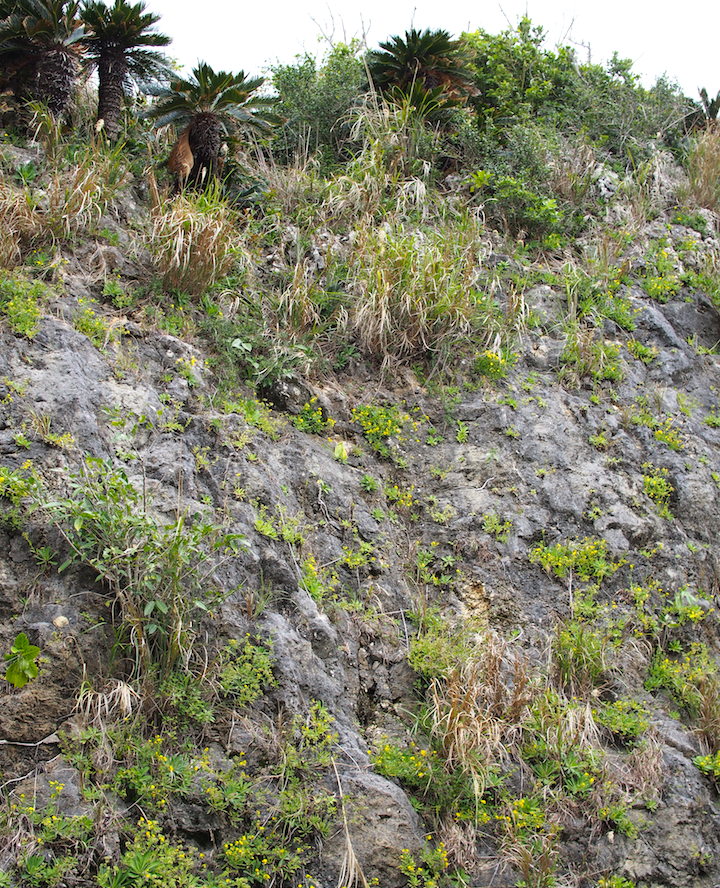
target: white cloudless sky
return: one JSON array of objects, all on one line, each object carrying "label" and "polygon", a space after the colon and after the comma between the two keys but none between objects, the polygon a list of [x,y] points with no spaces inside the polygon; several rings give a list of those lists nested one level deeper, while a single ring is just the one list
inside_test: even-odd
[{"label": "white cloudless sky", "polygon": [[174,40],[168,52],[189,71],[199,61],[205,61],[214,68],[256,74],[266,73],[271,64],[291,62],[298,53],[322,54],[329,46],[322,33],[335,42],[365,36],[371,49],[392,34],[402,34],[407,28],[444,28],[456,36],[462,31],[480,29],[495,33],[515,24],[524,13],[546,30],[546,46],[573,45],[580,61],[606,62],[614,51],[634,61],[634,69],[648,86],[665,72],[690,96],[696,98],[699,87],[706,87],[713,97],[720,89],[720,0],[654,0],[504,0],[500,3],[463,0],[338,0],[297,0],[293,2],[270,0],[147,0],[148,9],[162,16],[158,27]]}]

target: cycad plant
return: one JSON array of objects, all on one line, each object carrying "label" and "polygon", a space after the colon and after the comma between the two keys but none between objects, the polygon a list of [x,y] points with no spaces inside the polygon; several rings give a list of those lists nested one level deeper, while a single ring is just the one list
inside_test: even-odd
[{"label": "cycad plant", "polygon": [[423,105],[436,107],[440,98],[447,102],[469,96],[473,91],[472,80],[466,65],[466,59],[462,42],[452,39],[446,30],[423,30],[412,29],[405,32],[404,38],[397,35],[380,44],[380,49],[368,52],[367,63],[372,81],[376,88],[388,97],[394,99],[411,97],[422,114]]},{"label": "cycad plant", "polygon": [[193,156],[193,165],[190,175],[190,181],[199,182],[205,176],[211,178],[217,171],[224,137],[245,129],[266,134],[279,119],[271,110],[277,100],[256,94],[264,82],[264,78],[250,78],[242,71],[236,74],[222,71],[216,73],[207,63],[199,63],[188,79],[177,78],[166,88],[155,91],[161,98],[149,114],[155,118],[157,126],[173,124],[180,130],[187,129],[189,146]]},{"label": "cycad plant", "polygon": [[39,100],[45,103],[54,115],[61,116],[66,112],[75,86],[84,30],[78,16],[79,0],[15,0],[2,6],[3,11],[10,11],[0,22],[0,65],[6,72],[0,79],[5,86],[9,86],[18,98]]},{"label": "cycad plant", "polygon": [[104,128],[109,138],[114,139],[118,136],[120,118],[127,88],[133,82],[169,79],[170,71],[168,61],[164,55],[150,48],[169,45],[170,37],[153,30],[160,17],[147,11],[144,1],[132,4],[124,0],[116,0],[111,7],[97,0],[89,0],[82,9],[81,15],[86,31],[83,42],[89,67],[97,67],[99,81],[98,104],[98,120],[104,121]]}]

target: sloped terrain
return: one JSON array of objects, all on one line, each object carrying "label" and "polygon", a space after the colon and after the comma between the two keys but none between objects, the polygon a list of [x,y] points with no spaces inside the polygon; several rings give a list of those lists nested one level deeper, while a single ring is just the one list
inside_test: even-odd
[{"label": "sloped terrain", "polygon": [[[242,228],[240,271],[203,299],[152,291],[165,261],[149,231],[146,186],[130,174],[105,215],[48,253],[26,251],[24,268],[3,272],[0,337],[0,624],[0,642],[31,679],[17,688],[5,681],[0,709],[3,885],[332,885],[431,886],[463,877],[468,885],[712,886],[720,882],[718,624],[720,395],[717,218],[709,211],[681,212],[663,159],[645,219],[620,192],[574,252],[517,250],[479,220],[441,276],[463,268],[467,285],[487,295],[485,327],[458,326],[437,364],[410,361],[397,330],[378,332],[358,321],[345,352],[331,340],[326,360],[305,368],[299,327],[319,326],[324,305],[311,299],[322,283],[331,300],[372,280],[352,279],[357,243],[370,236],[345,203],[307,238],[281,216],[274,230]],[[262,292],[292,279],[288,329],[274,328]],[[424,217],[406,237],[417,246],[433,241]],[[452,208],[463,194],[450,180],[441,198]],[[5,166],[19,169],[31,155],[14,148]],[[393,232],[374,247],[389,260]],[[16,648],[22,633],[40,656]]]}]

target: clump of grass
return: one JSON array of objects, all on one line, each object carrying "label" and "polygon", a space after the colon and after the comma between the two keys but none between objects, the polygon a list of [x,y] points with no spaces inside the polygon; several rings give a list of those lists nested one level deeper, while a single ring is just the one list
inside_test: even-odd
[{"label": "clump of grass", "polygon": [[127,180],[127,175],[122,144],[109,148],[91,144],[76,152],[73,163],[67,168],[57,165],[53,171],[46,189],[47,209],[44,215],[47,228],[56,237],[68,238],[85,230],[100,219]]},{"label": "clump of grass", "polygon": [[385,367],[415,357],[441,355],[475,330],[481,329],[489,311],[485,296],[476,289],[474,282],[478,245],[473,228],[449,230],[442,227],[421,233],[396,223],[388,228],[363,227],[358,230],[349,264],[349,287],[354,297],[349,310],[348,324],[363,351],[379,358]]},{"label": "clump of grass", "polygon": [[239,237],[234,227],[234,213],[222,196],[218,185],[197,194],[187,192],[176,197],[173,201],[158,205],[155,210],[149,246],[166,287],[178,289],[189,294],[198,294],[229,272],[238,252],[232,247]]},{"label": "clump of grass", "polygon": [[0,267],[9,268],[20,263],[25,250],[32,246],[44,229],[43,220],[28,189],[19,190],[0,180]]},{"label": "clump of grass", "polygon": [[708,127],[697,139],[690,154],[688,168],[691,195],[699,205],[715,211],[720,211],[720,127]]},{"label": "clump of grass", "polygon": [[589,693],[604,682],[607,674],[606,654],[609,641],[602,632],[578,620],[571,620],[567,624],[557,626],[552,645],[553,660],[559,684],[570,693],[578,695]]}]

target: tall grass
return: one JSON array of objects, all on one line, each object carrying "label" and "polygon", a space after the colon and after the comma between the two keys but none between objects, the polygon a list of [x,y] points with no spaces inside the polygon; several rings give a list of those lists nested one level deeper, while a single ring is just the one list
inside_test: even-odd
[{"label": "tall grass", "polygon": [[691,195],[697,202],[701,206],[720,213],[720,126],[709,126],[697,139],[689,155],[688,168]]},{"label": "tall grass", "polygon": [[46,189],[47,208],[45,213],[46,223],[53,234],[58,237],[67,238],[84,231],[97,222],[109,208],[128,178],[123,145],[107,146],[103,141],[99,140],[92,144],[84,146],[75,153],[72,163],[66,168],[59,164],[55,165]]},{"label": "tall grass", "polygon": [[166,287],[176,288],[191,295],[200,293],[217,280],[229,272],[240,251],[236,246],[239,236],[234,226],[235,215],[221,194],[220,186],[216,184],[199,193],[186,192],[169,201],[157,203],[153,215],[153,223],[149,241],[149,247]]},{"label": "tall grass", "polygon": [[460,225],[456,221],[454,225],[442,225],[426,230],[414,230],[398,223],[380,228],[365,226],[356,231],[349,263],[348,288],[352,296],[348,311],[348,324],[363,352],[380,359],[384,366],[422,356],[441,357],[472,332],[476,338],[491,333],[484,326],[491,316],[491,301],[476,285],[476,275],[481,259],[480,231],[476,224]]},{"label": "tall grass", "polygon": [[24,252],[32,246],[41,237],[45,227],[43,216],[39,211],[29,190],[16,188],[0,178],[0,268],[10,268],[20,263]]}]

